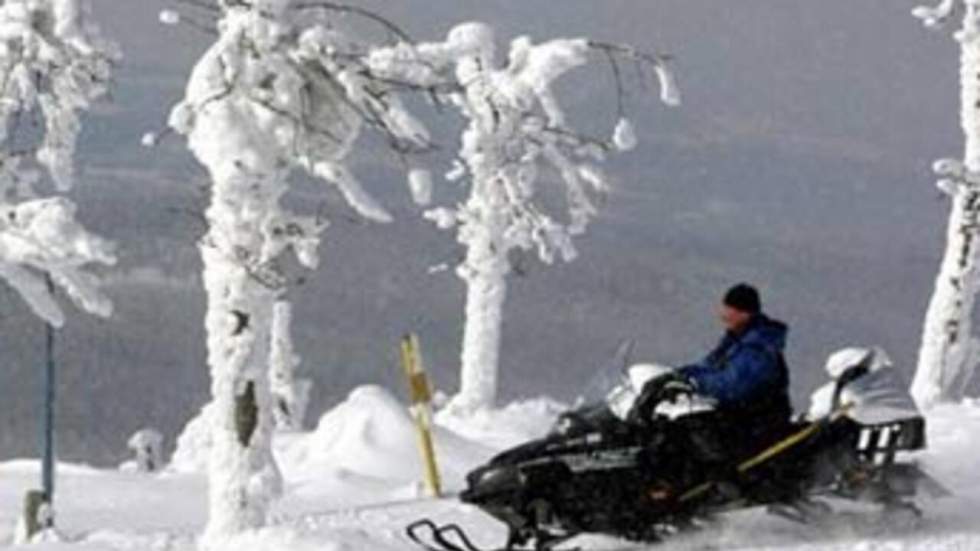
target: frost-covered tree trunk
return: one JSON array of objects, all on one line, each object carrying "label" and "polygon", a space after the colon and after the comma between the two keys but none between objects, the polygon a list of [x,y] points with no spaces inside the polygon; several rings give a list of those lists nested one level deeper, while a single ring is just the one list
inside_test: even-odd
[{"label": "frost-covered tree trunk", "polygon": [[208,359],[211,372],[213,405],[212,434],[209,464],[210,516],[204,542],[217,542],[228,535],[264,525],[269,504],[278,496],[281,489],[280,475],[271,451],[271,435],[274,428],[273,407],[267,370],[272,312],[277,293],[259,280],[244,267],[238,256],[257,256],[264,243],[263,221],[270,215],[276,188],[284,187],[275,177],[236,163],[236,167],[219,167],[211,170],[213,181],[213,199],[207,215],[212,224],[206,243],[201,248],[208,305],[206,318]]},{"label": "frost-covered tree trunk", "polygon": [[911,391],[920,407],[929,407],[938,402],[961,399],[976,369],[979,351],[972,327],[980,274],[976,268],[980,251],[980,2],[973,0],[947,0],[935,8],[917,8],[914,13],[930,27],[936,27],[962,12],[963,26],[956,36],[961,46],[961,120],[966,142],[964,162],[947,160],[936,162],[936,170],[943,178],[939,186],[952,200],[945,251],[933,294],[926,315],[917,368]]},{"label": "frost-covered tree trunk", "polygon": [[471,126],[466,130],[461,156],[468,162],[472,182],[466,208],[471,224],[460,231],[458,241],[466,247],[465,261],[456,270],[466,285],[465,321],[461,355],[460,390],[453,405],[468,410],[493,406],[497,397],[503,313],[507,292],[507,277],[510,271],[508,253],[514,247],[507,234],[508,224],[503,179],[508,177],[500,170],[505,164],[506,148],[510,143],[508,134],[515,131],[514,118],[501,116],[494,102],[490,71],[493,67],[494,39],[489,30],[476,27],[469,30],[474,55],[463,59],[457,71],[459,80],[468,83],[464,88]]},{"label": "frost-covered tree trunk", "polygon": [[[467,250],[465,263],[458,270],[466,285],[465,323],[462,348],[459,405],[466,408],[484,407],[494,403],[498,386],[499,358],[501,339],[503,308],[507,292],[507,277],[510,267],[504,248],[499,244],[501,236],[499,232],[488,232],[472,238],[466,244]],[[493,212],[486,212],[486,216],[493,216]]]},{"label": "frost-covered tree trunk", "polygon": [[301,361],[294,348],[291,333],[292,323],[292,303],[286,299],[275,302],[273,313],[271,350],[269,364],[272,390],[276,404],[274,410],[277,428],[281,430],[301,430],[304,419],[312,382],[308,379],[296,377],[296,371]]}]

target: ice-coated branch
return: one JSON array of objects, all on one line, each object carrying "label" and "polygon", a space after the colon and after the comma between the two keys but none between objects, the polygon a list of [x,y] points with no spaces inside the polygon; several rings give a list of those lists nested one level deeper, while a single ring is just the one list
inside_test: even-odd
[{"label": "ice-coated branch", "polygon": [[393,35],[404,42],[413,43],[414,41],[411,36],[400,27],[388,19],[370,10],[353,5],[318,0],[314,1],[298,2],[290,7],[296,10],[323,10],[346,14],[353,14],[374,22],[380,25]]},{"label": "ice-coated branch", "polygon": [[106,95],[114,62],[119,56],[118,47],[103,38],[88,17],[88,9],[77,0],[11,0],[0,6],[0,95],[3,104],[0,108],[0,137],[8,151],[15,137],[7,131],[22,113],[36,111],[43,117],[46,129],[36,154],[37,162],[44,167],[60,190],[67,190],[71,185],[73,176],[72,161],[77,136],[80,130],[79,112],[88,109],[92,103]]},{"label": "ice-coated branch", "polygon": [[59,328],[64,324],[64,315],[51,296],[44,281],[45,274],[50,275],[55,283],[64,289],[71,300],[80,308],[101,316],[109,316],[112,311],[111,301],[100,291],[98,279],[83,269],[92,264],[112,265],[116,261],[112,244],[85,230],[76,220],[74,205],[66,199],[57,197],[22,202],[15,206],[0,206],[3,217],[0,221],[0,261],[4,266],[0,272],[0,276],[20,293],[38,316]]},{"label": "ice-coated branch", "polygon": [[937,188],[946,194],[951,196],[965,189],[976,190],[980,190],[980,173],[969,170],[962,161],[955,159],[948,158],[937,160],[933,165],[933,172],[940,177],[936,184]]},{"label": "ice-coated branch", "polygon": [[[63,197],[40,198],[35,186],[47,175],[59,191],[67,191],[74,183],[74,153],[81,126],[80,114],[108,93],[113,66],[119,57],[118,47],[105,39],[91,19],[90,8],[80,0],[8,0],[0,6],[0,265],[0,277],[19,292],[37,315],[58,328],[64,323],[64,314],[47,289],[46,275],[81,309],[105,317],[111,313],[112,305],[100,289],[98,277],[86,270],[93,264],[112,265],[115,261],[112,244],[85,230],[77,220],[75,204]],[[26,128],[23,122],[25,112],[34,114],[35,128]]]},{"label": "ice-coated branch", "polygon": [[921,20],[926,27],[932,29],[942,28],[946,23],[956,15],[956,11],[964,6],[962,4],[963,0],[942,0],[937,6],[918,6],[912,10],[913,16]]},{"label": "ice-coated branch", "polygon": [[652,54],[637,50],[631,46],[595,41],[590,41],[589,46],[603,52],[607,57],[613,69],[620,98],[624,94],[621,72],[616,61],[617,57],[634,60],[641,67],[647,67],[653,70],[659,84],[661,101],[670,106],[679,106],[681,102],[681,95],[673,74],[667,65],[672,59],[670,55]]},{"label": "ice-coated branch", "polygon": [[214,3],[203,0],[173,0],[178,3],[188,5],[197,8],[205,10],[212,13],[217,14],[220,12],[220,8],[216,5]]},{"label": "ice-coated branch", "polygon": [[[603,194],[607,188],[605,177],[594,164],[611,151],[632,149],[637,141],[631,124],[622,115],[611,140],[594,139],[571,129],[551,89],[551,84],[570,69],[586,64],[589,50],[601,52],[615,70],[619,114],[625,113],[624,88],[617,59],[634,59],[652,68],[660,79],[661,99],[669,105],[677,105],[681,99],[666,64],[669,56],[648,54],[626,46],[576,39],[558,39],[535,45],[524,36],[512,41],[507,67],[493,67],[492,32],[476,23],[455,28],[444,43],[421,44],[412,50],[403,45],[374,53],[372,68],[381,73],[397,75],[400,79],[413,79],[432,87],[442,78],[453,78],[452,84],[462,89],[456,100],[472,123],[464,138],[464,144],[483,143],[482,147],[464,146],[459,157],[459,166],[472,180],[473,193],[490,193],[494,188],[478,183],[480,173],[499,174],[499,198],[483,200],[500,205],[508,238],[497,245],[503,249],[536,247],[543,261],[552,262],[558,252],[567,260],[576,256],[569,236],[580,234],[597,212],[595,194]],[[566,186],[568,223],[561,223],[536,203],[535,182],[541,169],[556,171]],[[472,213],[473,195],[469,204],[455,209],[437,208],[427,215],[444,228],[488,217]],[[475,58],[487,65],[476,69],[467,64]],[[445,68],[455,65],[455,75]],[[492,157],[483,153],[500,150]]]},{"label": "ice-coated branch", "polygon": [[941,29],[947,27],[949,22],[962,14],[962,27],[956,31],[953,36],[958,42],[965,43],[973,42],[980,38],[980,3],[975,0],[942,0],[937,6],[919,6],[912,10],[913,16],[921,20],[926,27],[932,29]]},{"label": "ice-coated branch", "polygon": [[160,24],[171,26],[185,25],[195,30],[208,35],[216,36],[218,33],[214,21],[202,22],[195,17],[189,16],[177,10],[170,9],[166,10],[161,10],[158,17]]}]

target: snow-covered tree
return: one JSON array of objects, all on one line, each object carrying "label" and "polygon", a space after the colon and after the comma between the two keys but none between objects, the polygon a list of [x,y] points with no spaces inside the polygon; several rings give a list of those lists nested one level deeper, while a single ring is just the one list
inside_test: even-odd
[{"label": "snow-covered tree", "polygon": [[0,4],[0,277],[19,292],[35,313],[56,328],[64,325],[64,313],[51,292],[53,285],[59,286],[76,305],[89,312],[108,317],[113,307],[101,290],[97,276],[86,270],[93,264],[112,265],[115,261],[112,244],[84,229],[76,218],[76,207],[70,199],[60,195],[44,196],[42,184],[49,178],[57,192],[69,192],[74,180],[73,163],[76,141],[81,128],[80,115],[107,94],[112,66],[119,55],[117,47],[103,37],[92,19],[88,5],[78,0],[7,0]]},{"label": "snow-covered tree", "polygon": [[291,335],[292,319],[292,303],[287,300],[278,300],[273,307],[272,336],[270,355],[270,373],[272,390],[276,403],[274,413],[277,427],[281,430],[301,430],[312,385],[309,379],[296,377],[296,371],[301,361],[294,348]]},{"label": "snow-covered tree", "polygon": [[[453,28],[444,42],[413,46],[405,44],[373,53],[371,66],[378,74],[393,74],[405,80],[443,90],[451,104],[458,108],[468,123],[463,133],[456,167],[446,177],[468,185],[469,196],[463,204],[431,209],[425,214],[443,229],[456,228],[458,240],[466,249],[465,261],[456,270],[467,286],[461,365],[461,390],[452,404],[465,410],[492,406],[497,396],[501,322],[512,250],[535,250],[544,263],[576,258],[573,238],[585,232],[609,184],[599,165],[609,152],[632,149],[637,143],[631,123],[623,117],[622,90],[618,58],[636,61],[659,80],[662,100],[671,105],[679,104],[679,96],[662,57],[643,54],[630,48],[593,42],[585,39],[555,39],[535,45],[527,36],[512,40],[507,63],[500,64],[493,28],[481,23],[466,23]],[[568,71],[588,63],[596,55],[609,60],[615,71],[621,117],[611,140],[589,138],[571,127],[553,90],[553,83]],[[566,210],[549,209],[538,188],[547,180],[545,171],[555,174],[564,192]],[[420,175],[412,180],[417,197],[428,199],[428,180]]]},{"label": "snow-covered tree", "polygon": [[163,451],[163,435],[154,428],[144,428],[133,434],[127,442],[127,446],[134,454],[133,460],[124,464],[124,469],[131,469],[136,472],[145,473],[151,473],[156,472],[164,466]]},{"label": "snow-covered tree", "polygon": [[937,7],[918,7],[912,12],[930,28],[939,28],[961,15],[962,27],[954,34],[961,47],[961,122],[966,140],[964,160],[940,160],[934,166],[941,179],[937,186],[951,198],[952,205],[948,228],[946,249],[926,316],[917,369],[911,391],[920,407],[928,407],[938,402],[960,399],[977,369],[980,348],[972,329],[972,320],[980,278],[977,265],[980,248],[980,0],[943,0]]},{"label": "snow-covered tree", "polygon": [[[428,147],[428,134],[384,84],[367,73],[361,59],[367,48],[339,32],[330,17],[340,11],[368,14],[326,2],[294,2],[290,0],[219,0],[217,38],[192,71],[183,101],[171,111],[170,126],[188,139],[190,149],[211,175],[211,201],[206,213],[209,229],[201,244],[208,307],[205,321],[212,392],[209,473],[209,522],[202,541],[205,548],[237,532],[264,525],[270,503],[280,491],[281,479],[270,448],[275,406],[270,387],[269,365],[273,308],[288,286],[280,262],[290,252],[310,270],[318,264],[317,247],[327,222],[316,217],[293,214],[280,206],[292,172],[299,170],[334,185],[354,209],[369,219],[386,223],[391,217],[342,164],[364,126],[379,129],[398,152]],[[160,14],[166,24],[180,21],[180,14],[170,11]]]}]

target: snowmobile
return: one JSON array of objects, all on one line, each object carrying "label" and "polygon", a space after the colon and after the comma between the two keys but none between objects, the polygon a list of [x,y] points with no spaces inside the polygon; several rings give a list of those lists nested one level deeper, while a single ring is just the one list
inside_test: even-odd
[{"label": "snowmobile", "polygon": [[[668,535],[699,525],[721,512],[763,505],[772,513],[805,523],[831,512],[822,496],[873,504],[885,512],[920,516],[913,499],[922,491],[938,497],[948,492],[907,457],[925,446],[925,421],[899,383],[890,361],[881,349],[851,348],[833,354],[826,365],[831,381],[812,395],[810,411],[771,431],[757,441],[718,453],[719,440],[737,441],[740,427],[724,427],[711,400],[692,394],[656,405],[652,418],[639,423],[631,415],[645,384],[672,371],[658,365],[631,365],[626,359],[614,370],[620,373],[602,399],[563,413],[549,435],[502,453],[469,474],[460,500],[478,507],[505,524],[510,532],[504,550],[530,549],[546,551],[583,533],[600,533],[639,542],[658,542]],[[459,525],[439,525],[425,518],[406,528],[409,538],[426,549],[444,551],[479,551]],[[629,347],[624,345],[616,357],[629,358]]]}]

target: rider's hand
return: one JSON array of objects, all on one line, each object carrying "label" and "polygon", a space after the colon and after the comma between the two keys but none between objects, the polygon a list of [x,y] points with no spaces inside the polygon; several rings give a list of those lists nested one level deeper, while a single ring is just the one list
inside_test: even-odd
[{"label": "rider's hand", "polygon": [[678,378],[670,380],[664,383],[659,392],[660,402],[676,402],[679,397],[685,395],[689,396],[695,393],[695,387],[688,379],[678,375]]},{"label": "rider's hand", "polygon": [[628,417],[628,421],[635,424],[646,425],[651,419],[656,406],[664,402],[674,402],[680,396],[684,394],[693,394],[694,388],[691,382],[684,376],[675,371],[655,378],[647,382],[643,387],[641,393]]},{"label": "rider's hand", "polygon": [[629,411],[627,418],[627,423],[639,426],[646,426],[650,420],[652,412],[644,403],[638,401],[636,405]]}]

